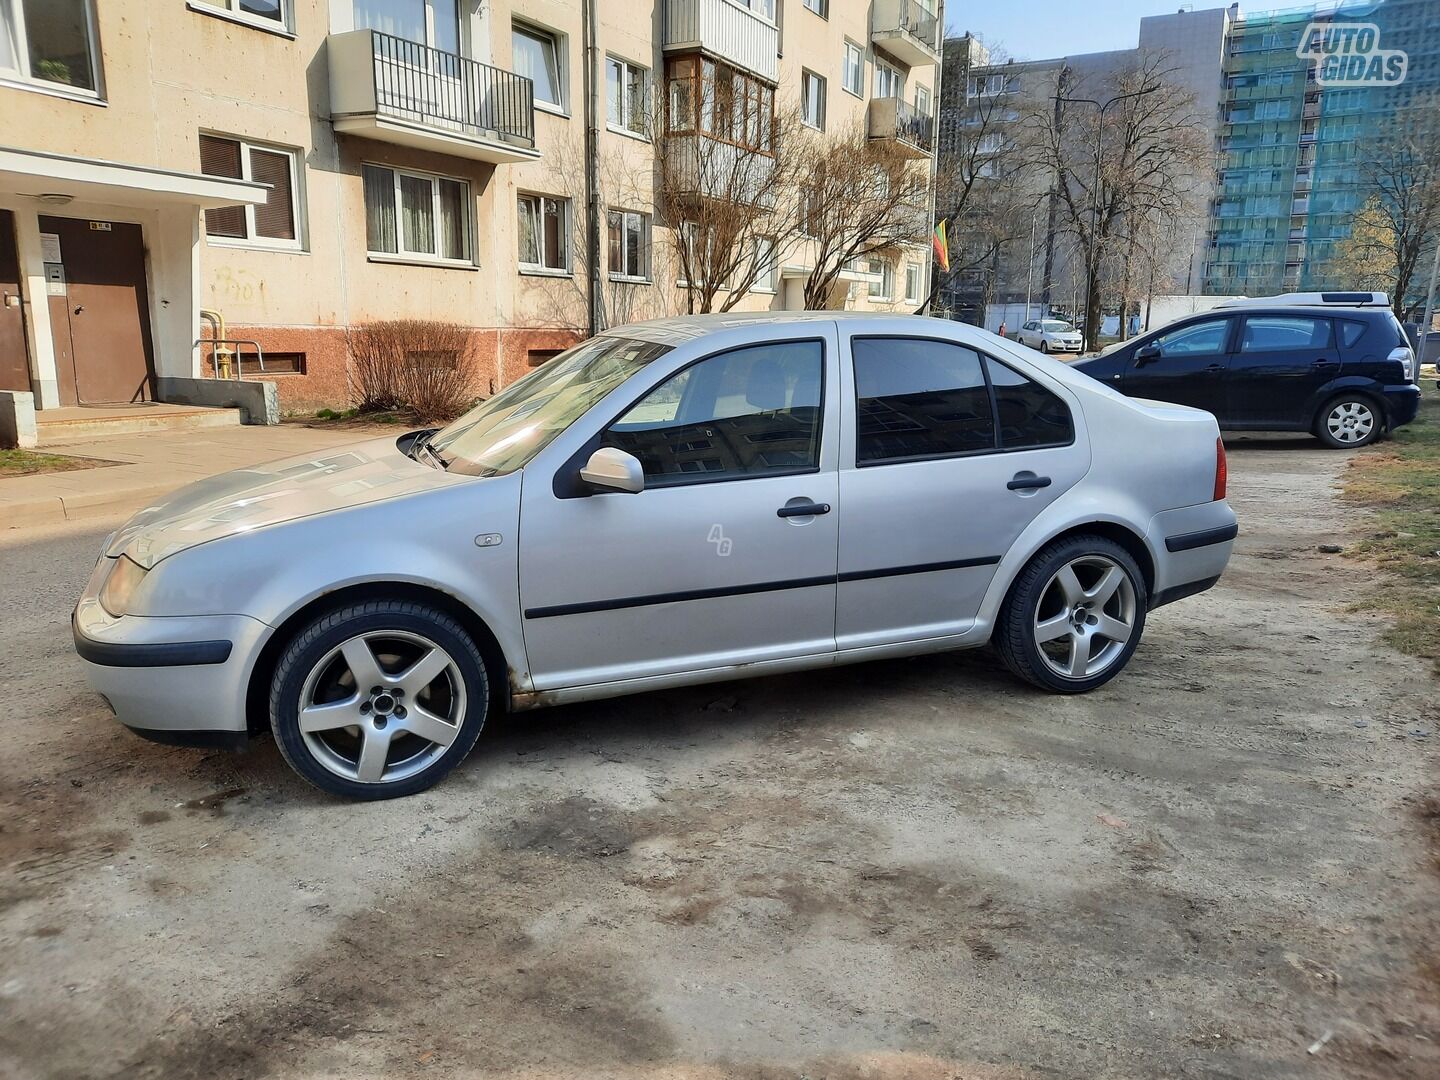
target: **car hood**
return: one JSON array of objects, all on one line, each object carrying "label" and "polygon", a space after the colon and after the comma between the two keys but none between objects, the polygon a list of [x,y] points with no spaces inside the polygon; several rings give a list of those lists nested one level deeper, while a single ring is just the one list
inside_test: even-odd
[{"label": "car hood", "polygon": [[385,437],[317,453],[293,457],[221,474],[191,484],[140,511],[109,539],[105,554],[112,557],[124,554],[148,569],[169,556],[196,545],[301,518],[411,494],[451,484],[474,481],[473,477],[453,476],[400,453],[394,437]]}]

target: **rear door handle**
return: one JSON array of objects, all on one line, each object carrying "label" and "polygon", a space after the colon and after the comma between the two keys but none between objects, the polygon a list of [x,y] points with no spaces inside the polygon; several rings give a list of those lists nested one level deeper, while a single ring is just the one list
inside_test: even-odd
[{"label": "rear door handle", "polygon": [[1319,358],[1313,362],[1313,367],[1320,368],[1332,366],[1336,366],[1337,362],[1328,358]]},{"label": "rear door handle", "polygon": [[827,503],[817,503],[811,501],[802,503],[790,504],[777,509],[777,516],[781,518],[822,515],[830,512],[831,506]]},{"label": "rear door handle", "polygon": [[1039,476],[1032,474],[1021,473],[1012,478],[1007,484],[1007,488],[1012,491],[1042,489],[1051,485],[1052,481],[1048,476]]}]

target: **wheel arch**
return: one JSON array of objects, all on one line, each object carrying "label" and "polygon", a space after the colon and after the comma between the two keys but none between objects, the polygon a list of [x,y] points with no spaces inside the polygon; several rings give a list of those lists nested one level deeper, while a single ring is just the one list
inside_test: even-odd
[{"label": "wheel arch", "polygon": [[266,639],[251,670],[246,692],[245,711],[248,731],[253,735],[268,730],[270,684],[281,654],[294,637],[298,629],[322,612],[355,603],[383,599],[423,603],[440,609],[458,621],[472,637],[485,663],[492,701],[508,709],[511,691],[511,675],[515,668],[507,659],[497,638],[487,623],[472,607],[453,595],[436,588],[411,582],[378,580],[355,583],[316,596],[287,615]]},{"label": "wheel arch", "polygon": [[1144,578],[1147,599],[1154,594],[1156,577],[1155,558],[1142,535],[1129,525],[1113,520],[1097,518],[1089,521],[1072,524],[1046,537],[1037,544],[1016,565],[1005,584],[997,612],[1002,611],[1009,602],[1018,580],[1039,552],[1055,542],[1079,535],[1096,535],[1115,542],[1134,558]]},{"label": "wheel arch", "polygon": [[1316,431],[1324,419],[1325,411],[1338,399],[1352,396],[1364,399],[1374,407],[1383,429],[1389,430],[1389,409],[1383,394],[1375,390],[1368,381],[1361,381],[1359,376],[1353,376],[1354,382],[1350,382],[1343,379],[1322,388],[1315,396],[1307,430],[1312,432]]}]

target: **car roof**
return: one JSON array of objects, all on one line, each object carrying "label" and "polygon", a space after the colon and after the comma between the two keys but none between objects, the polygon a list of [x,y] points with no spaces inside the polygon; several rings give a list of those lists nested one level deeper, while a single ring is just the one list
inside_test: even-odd
[{"label": "car roof", "polygon": [[1314,316],[1354,319],[1381,318],[1392,313],[1389,308],[1369,307],[1350,307],[1338,305],[1321,305],[1290,304],[1237,307],[1217,307],[1184,317],[1176,322],[1212,317],[1286,315],[1316,317]]},{"label": "car roof", "polygon": [[951,324],[951,320],[913,315],[906,312],[879,313],[838,310],[817,311],[743,312],[677,316],[621,325],[607,329],[605,334],[675,345],[719,331],[765,325],[769,326],[819,324],[841,321],[868,321],[893,327],[894,322],[915,323],[917,333],[925,323]]}]

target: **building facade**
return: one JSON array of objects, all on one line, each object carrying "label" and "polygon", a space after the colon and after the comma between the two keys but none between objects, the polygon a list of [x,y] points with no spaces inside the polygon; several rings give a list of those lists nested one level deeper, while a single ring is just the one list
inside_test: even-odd
[{"label": "building facade", "polygon": [[[346,329],[377,320],[426,317],[464,325],[486,395],[601,325],[685,310],[671,250],[683,228],[656,205],[654,148],[645,118],[674,122],[687,87],[743,94],[747,118],[726,126],[699,105],[690,112],[698,137],[740,145],[789,98],[801,102],[812,127],[834,131],[864,123],[875,138],[904,138],[928,170],[940,18],[919,0],[880,0],[865,6],[814,0],[659,0],[642,6],[506,0],[0,0],[0,389],[33,390],[37,409],[153,398],[158,377],[211,375],[217,348],[246,377],[274,379],[284,408],[343,404],[351,394]],[[854,271],[839,301],[855,307],[905,307],[910,281],[928,280],[928,237],[917,234],[914,245]],[[736,303],[741,310],[795,307],[808,253],[802,241],[774,254],[774,266]]]}]

